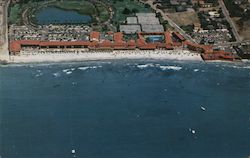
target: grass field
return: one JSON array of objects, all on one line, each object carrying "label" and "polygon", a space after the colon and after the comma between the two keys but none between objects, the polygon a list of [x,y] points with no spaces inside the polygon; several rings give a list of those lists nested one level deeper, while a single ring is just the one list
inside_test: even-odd
[{"label": "grass field", "polygon": [[197,13],[195,12],[176,12],[178,13],[173,13],[169,14],[169,16],[176,24],[180,26],[191,25],[195,23],[199,23],[199,19]]}]

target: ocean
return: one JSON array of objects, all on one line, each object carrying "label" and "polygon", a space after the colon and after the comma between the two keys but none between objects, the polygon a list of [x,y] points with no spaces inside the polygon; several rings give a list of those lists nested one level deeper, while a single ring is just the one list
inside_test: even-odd
[{"label": "ocean", "polygon": [[[216,63],[143,60],[113,60],[109,61],[99,61],[57,64],[33,64],[0,66],[0,158],[68,158],[72,157],[83,158],[207,158],[247,158],[250,154],[250,63]],[[72,155],[72,150],[77,151]]]}]

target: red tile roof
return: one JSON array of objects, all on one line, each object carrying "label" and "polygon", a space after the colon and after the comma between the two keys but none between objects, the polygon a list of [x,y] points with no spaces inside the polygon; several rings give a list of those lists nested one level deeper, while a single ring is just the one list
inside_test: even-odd
[{"label": "red tile roof", "polygon": [[42,41],[44,42],[40,42],[40,46],[87,46],[91,45],[91,42],[85,41]]},{"label": "red tile roof", "polygon": [[171,34],[170,32],[166,32],[164,33],[165,37],[166,44],[172,45],[171,44],[173,43],[172,39]]},{"label": "red tile roof", "polygon": [[208,53],[204,54],[204,53],[201,55],[204,60],[225,60],[232,61],[238,59],[238,57],[234,56],[232,53],[223,51],[215,51],[212,53]]},{"label": "red tile roof", "polygon": [[169,50],[170,50],[174,49],[172,45],[168,45],[168,43],[165,48]]},{"label": "red tile roof", "polygon": [[99,41],[100,37],[100,32],[92,31],[94,32],[90,32],[90,41]]},{"label": "red tile roof", "polygon": [[115,32],[117,33],[114,33],[114,42],[117,43],[124,43],[123,38],[123,33],[119,32]]},{"label": "red tile roof", "polygon": [[209,45],[202,45],[194,43],[189,42],[185,42],[185,43],[188,47],[196,50],[199,49],[203,51],[203,53],[209,53],[213,52],[213,47]]},{"label": "red tile roof", "polygon": [[146,43],[148,44],[142,44],[141,46],[137,46],[141,49],[156,49],[156,44],[150,43]]},{"label": "red tile roof", "polygon": [[98,44],[98,46],[104,48],[109,48],[107,47],[111,48],[112,44],[111,41],[107,40],[104,41]]},{"label": "red tile roof", "polygon": [[10,52],[12,52],[16,53],[21,51],[21,44],[17,41],[11,41],[9,45]]},{"label": "red tile roof", "polygon": [[173,33],[179,40],[184,41],[185,41],[185,39],[181,34],[177,32],[173,32]]}]

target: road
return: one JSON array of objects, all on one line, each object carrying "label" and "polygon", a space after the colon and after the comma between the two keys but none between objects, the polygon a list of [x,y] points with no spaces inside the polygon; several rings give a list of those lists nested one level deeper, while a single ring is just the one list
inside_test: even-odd
[{"label": "road", "polygon": [[158,12],[162,15],[163,19],[168,21],[169,25],[172,27],[182,35],[186,38],[184,39],[186,39],[195,43],[198,43],[190,36],[182,29],[170,18],[160,9],[157,8],[156,5],[153,4],[153,1],[146,1],[146,2],[142,0],[140,0],[141,3],[148,4],[150,5],[152,9],[156,11],[157,14]]},{"label": "road", "polygon": [[241,42],[242,40],[239,34],[238,33],[237,29],[234,22],[233,21],[230,16],[230,14],[225,5],[223,0],[220,0],[218,1],[220,6],[222,9],[222,11],[227,20],[230,25],[232,29],[232,31],[234,35],[237,42]]},{"label": "road", "polygon": [[0,3],[2,3],[2,6],[0,6],[0,13],[1,11],[0,18],[0,34],[1,32],[0,40],[1,44],[0,42],[0,60],[7,60],[9,59],[8,42],[8,8],[10,1],[11,0],[5,0],[7,1],[0,0]]}]

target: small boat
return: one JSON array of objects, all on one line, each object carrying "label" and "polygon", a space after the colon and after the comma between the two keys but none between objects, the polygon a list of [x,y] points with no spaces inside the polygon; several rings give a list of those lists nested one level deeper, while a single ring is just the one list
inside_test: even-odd
[{"label": "small boat", "polygon": [[206,111],[206,108],[201,106],[201,110]]},{"label": "small boat", "polygon": [[193,129],[189,128],[189,131],[193,134],[195,134],[197,132]]},{"label": "small boat", "polygon": [[72,149],[71,152],[73,154],[77,153],[76,152],[76,150]]}]

